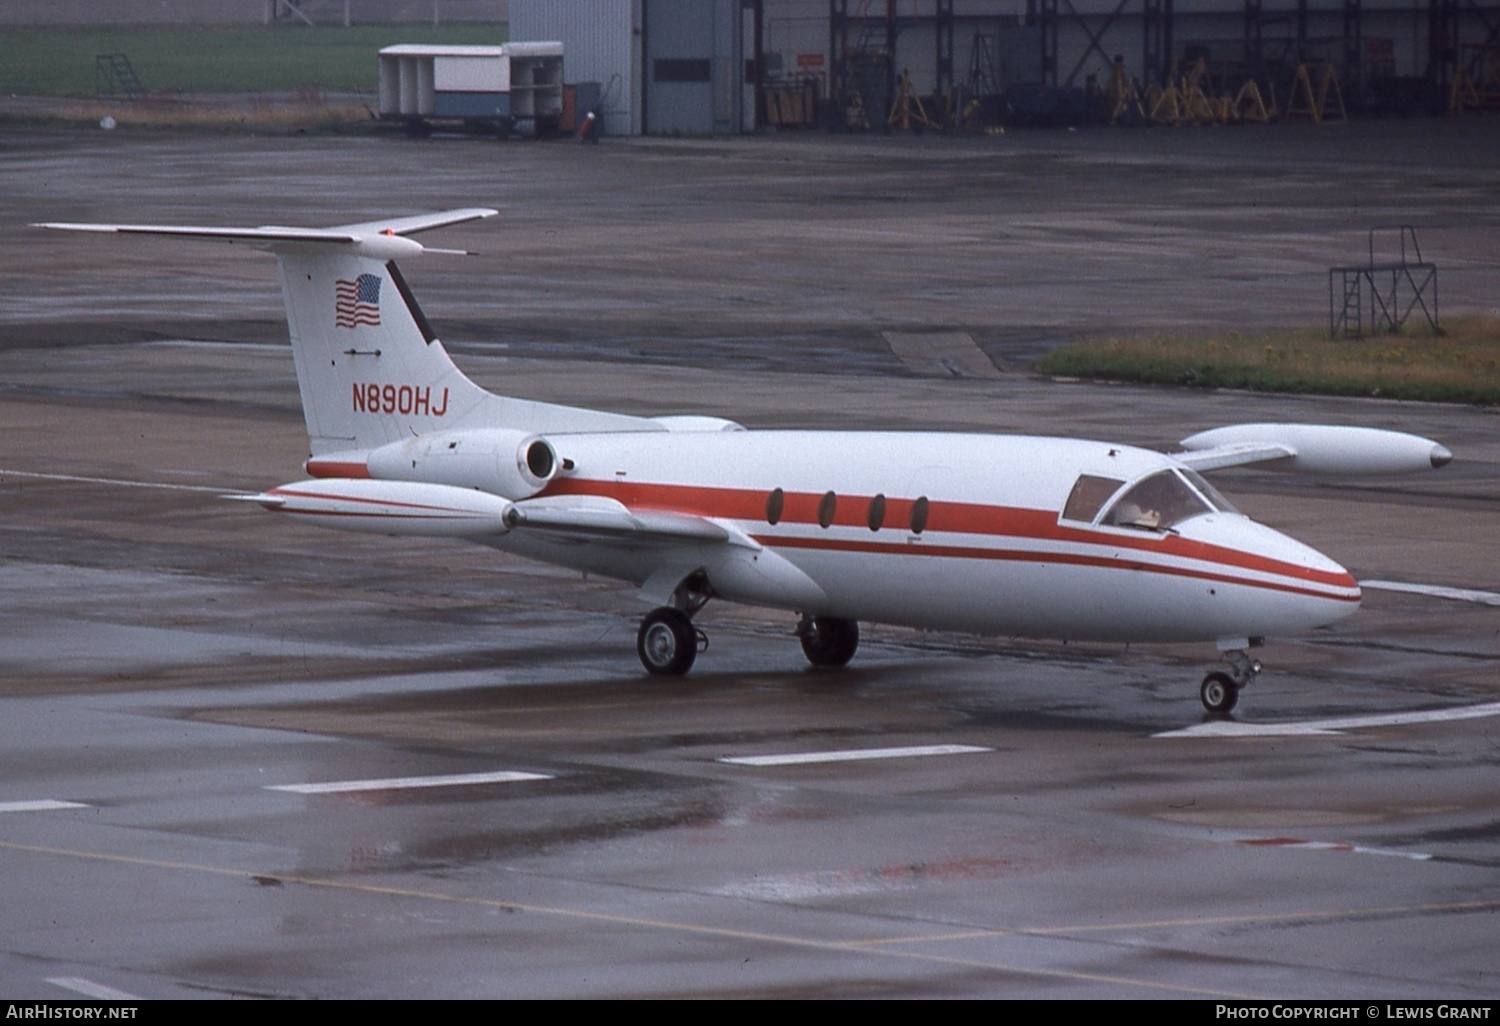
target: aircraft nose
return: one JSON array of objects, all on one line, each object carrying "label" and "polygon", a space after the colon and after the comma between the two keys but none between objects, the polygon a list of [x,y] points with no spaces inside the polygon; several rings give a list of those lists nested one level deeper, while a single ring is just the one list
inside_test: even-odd
[{"label": "aircraft nose", "polygon": [[1196,528],[1203,540],[1237,553],[1245,582],[1264,590],[1266,594],[1278,594],[1307,603],[1318,611],[1313,616],[1337,619],[1357,609],[1362,596],[1358,581],[1347,569],[1321,552],[1280,532],[1242,516],[1217,516],[1203,519],[1201,526],[1190,520],[1182,525],[1185,534]]},{"label": "aircraft nose", "polygon": [[1362,598],[1362,592],[1358,580],[1343,566],[1320,551],[1277,531],[1257,524],[1261,537],[1257,549],[1270,558],[1284,564],[1288,577],[1300,578],[1309,591],[1347,604],[1350,611],[1357,607]]},{"label": "aircraft nose", "polygon": [[1432,467],[1436,469],[1443,467],[1450,463],[1453,457],[1452,452],[1444,446],[1440,444],[1434,444],[1429,457]]},{"label": "aircraft nose", "polygon": [[1342,587],[1346,588],[1351,594],[1353,602],[1357,604],[1362,601],[1362,588],[1358,580],[1348,571],[1337,563],[1332,560],[1328,561],[1342,574]]}]

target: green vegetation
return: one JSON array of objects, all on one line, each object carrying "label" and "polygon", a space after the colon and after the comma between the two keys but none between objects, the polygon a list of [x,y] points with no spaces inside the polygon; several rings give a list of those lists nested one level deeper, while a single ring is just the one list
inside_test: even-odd
[{"label": "green vegetation", "polygon": [[1125,381],[1296,393],[1369,396],[1475,404],[1500,404],[1500,319],[1487,316],[1450,319],[1439,337],[1426,331],[1348,340],[1328,338],[1326,331],[1196,335],[1173,335],[1087,339],[1049,353],[1035,364],[1035,369],[1048,374]]},{"label": "green vegetation", "polygon": [[129,58],[145,89],[154,92],[287,91],[374,91],[378,78],[376,50],[401,42],[491,45],[507,42],[508,30],[506,25],[469,25],[443,26],[400,25],[355,27],[187,27],[7,28],[0,36],[0,92],[25,95],[82,96],[96,93],[95,56],[101,53],[124,52]]}]

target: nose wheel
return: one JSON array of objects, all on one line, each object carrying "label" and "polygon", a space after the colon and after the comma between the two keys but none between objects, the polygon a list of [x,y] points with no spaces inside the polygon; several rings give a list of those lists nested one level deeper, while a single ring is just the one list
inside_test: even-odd
[{"label": "nose wheel", "polygon": [[1229,666],[1227,671],[1220,670],[1212,671],[1205,676],[1200,687],[1200,698],[1206,710],[1213,715],[1226,715],[1234,709],[1238,701],[1240,690],[1252,681],[1262,668],[1261,661],[1252,658],[1242,648],[1224,652],[1224,657]]}]

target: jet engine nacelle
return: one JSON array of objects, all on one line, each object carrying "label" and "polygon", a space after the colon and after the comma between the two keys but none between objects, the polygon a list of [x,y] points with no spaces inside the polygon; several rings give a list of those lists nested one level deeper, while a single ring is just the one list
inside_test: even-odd
[{"label": "jet engine nacelle", "polygon": [[372,478],[396,481],[417,481],[481,490],[513,501],[528,498],[540,492],[559,471],[560,461],[550,442],[537,435],[510,429],[482,429],[427,434],[382,446],[369,453],[365,464]]},{"label": "jet engine nacelle", "polygon": [[1303,424],[1248,424],[1224,427],[1202,432],[1183,440],[1182,445],[1190,451],[1238,447],[1278,447],[1286,450],[1287,456],[1264,465],[1266,469],[1284,470],[1315,476],[1379,475],[1402,474],[1439,468],[1451,461],[1452,453],[1439,443],[1416,435],[1386,430],[1359,427]]},{"label": "jet engine nacelle", "polygon": [[261,494],[245,497],[275,511],[320,526],[352,531],[387,535],[452,537],[477,539],[508,533],[513,504],[508,500],[474,489],[441,484],[365,479],[323,478],[287,484]]}]

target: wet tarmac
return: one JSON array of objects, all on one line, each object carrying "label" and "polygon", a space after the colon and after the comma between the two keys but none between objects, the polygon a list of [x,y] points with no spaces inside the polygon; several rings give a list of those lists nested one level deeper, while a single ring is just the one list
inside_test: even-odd
[{"label": "wet tarmac", "polygon": [[[1488,120],[1265,132],[1044,133],[983,140],[609,141],[598,147],[391,139],[265,139],[49,133],[0,139],[0,238],[9,253],[0,300],[0,987],[8,998],[157,997],[1285,997],[1493,999],[1500,987],[1492,950],[1500,893],[1500,608],[1500,436],[1494,411],[1355,399],[1285,398],[1044,381],[1025,372],[1025,357],[1074,333],[1112,326],[1315,323],[1326,313],[1326,266],[1359,255],[1368,223],[1414,222],[1442,274],[1444,311],[1490,310],[1499,291],[1500,143]],[[306,444],[272,262],[225,248],[42,235],[22,224],[67,219],[312,224],[472,203],[507,207],[507,218],[432,238],[485,253],[402,268],[466,371],[497,391],[632,412],[713,412],[758,425],[1038,431],[1162,445],[1219,423],[1286,419],[1368,424],[1428,434],[1458,454],[1441,474],[1335,485],[1240,471],[1216,479],[1245,511],[1329,553],[1362,579],[1467,590],[1468,601],[1370,586],[1358,616],[1305,638],[1271,639],[1234,720],[1206,727],[1196,689],[1213,647],[1072,646],[871,628],[846,672],[809,672],[784,615],[711,603],[700,619],[712,642],[686,681],[646,679],[632,648],[641,609],[629,588],[454,543],[395,541],[303,529],[220,496],[296,479]],[[910,359],[912,334],[969,335],[999,373]]]}]

